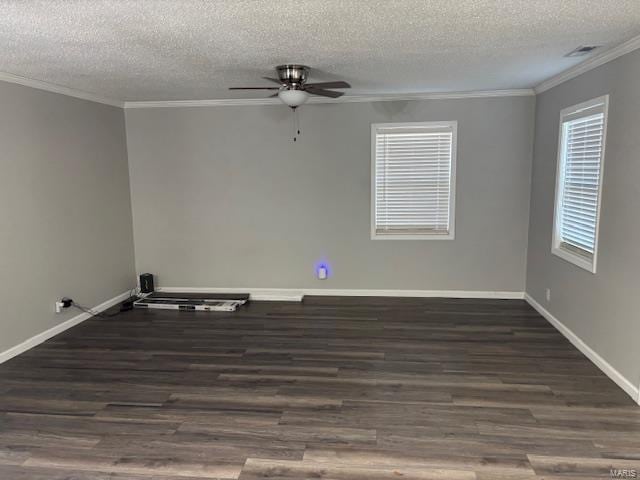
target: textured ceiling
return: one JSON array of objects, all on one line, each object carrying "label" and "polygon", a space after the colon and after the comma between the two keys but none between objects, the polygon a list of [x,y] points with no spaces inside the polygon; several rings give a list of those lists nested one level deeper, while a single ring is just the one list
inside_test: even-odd
[{"label": "textured ceiling", "polygon": [[585,59],[562,56],[581,44],[598,44],[610,47],[640,33],[640,0],[329,0],[99,1],[0,1],[0,71],[73,88],[120,100],[184,100],[261,97],[262,92],[229,92],[226,87],[264,85],[261,76],[274,74],[271,67],[283,63],[303,63],[313,67],[312,80],[345,79],[353,85],[352,94],[460,91],[521,88],[531,87]]}]

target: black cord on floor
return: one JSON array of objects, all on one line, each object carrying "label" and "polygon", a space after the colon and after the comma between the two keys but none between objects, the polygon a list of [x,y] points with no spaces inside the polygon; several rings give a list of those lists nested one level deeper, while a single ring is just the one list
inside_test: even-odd
[{"label": "black cord on floor", "polygon": [[122,312],[119,311],[114,313],[108,314],[100,312],[97,312],[91,309],[85,307],[76,303],[77,302],[72,302],[72,306],[83,312],[90,314],[92,316],[104,318],[111,318],[117,316]]},{"label": "black cord on floor", "polygon": [[[108,314],[107,313],[99,312],[89,308],[83,306],[72,300],[72,306],[79,310],[92,316],[103,318],[112,318],[117,316],[124,312],[120,310],[116,312]],[[128,299],[129,299],[137,295],[138,288],[136,287],[130,290]]]}]

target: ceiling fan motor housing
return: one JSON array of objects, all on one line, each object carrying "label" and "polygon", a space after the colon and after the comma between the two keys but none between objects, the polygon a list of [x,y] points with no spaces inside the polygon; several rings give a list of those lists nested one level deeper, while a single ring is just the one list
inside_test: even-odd
[{"label": "ceiling fan motor housing", "polygon": [[295,89],[301,87],[306,82],[309,75],[309,67],[303,65],[289,64],[277,66],[276,68],[279,79],[283,84]]}]

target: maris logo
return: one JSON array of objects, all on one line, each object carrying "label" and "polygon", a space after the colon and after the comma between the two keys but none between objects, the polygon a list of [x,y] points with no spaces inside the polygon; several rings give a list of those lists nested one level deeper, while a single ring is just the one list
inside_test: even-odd
[{"label": "maris logo", "polygon": [[638,478],[637,470],[633,469],[610,469],[610,475],[612,479],[634,479]]}]

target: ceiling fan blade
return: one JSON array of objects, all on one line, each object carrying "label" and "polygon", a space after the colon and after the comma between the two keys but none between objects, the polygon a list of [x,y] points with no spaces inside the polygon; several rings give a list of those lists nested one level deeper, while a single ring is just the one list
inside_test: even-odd
[{"label": "ceiling fan blade", "polygon": [[337,92],[314,87],[314,86],[305,85],[304,91],[310,94],[322,96],[334,98],[338,98],[344,94],[344,92]]},{"label": "ceiling fan blade", "polygon": [[275,93],[271,95],[267,98],[272,98],[280,96],[279,95],[279,93]]},{"label": "ceiling fan blade", "polygon": [[280,85],[282,85],[282,82],[279,80],[274,78],[266,77],[262,77],[263,79],[271,81]]},{"label": "ceiling fan blade", "polygon": [[230,87],[229,90],[279,90],[279,87]]},{"label": "ceiling fan blade", "polygon": [[323,88],[351,88],[351,85],[349,83],[342,81],[333,81],[331,82],[308,83],[304,85],[308,87],[310,86],[312,87]]}]

